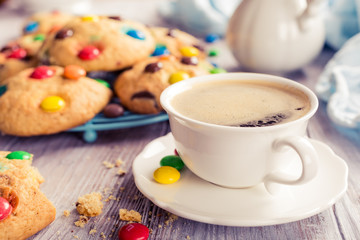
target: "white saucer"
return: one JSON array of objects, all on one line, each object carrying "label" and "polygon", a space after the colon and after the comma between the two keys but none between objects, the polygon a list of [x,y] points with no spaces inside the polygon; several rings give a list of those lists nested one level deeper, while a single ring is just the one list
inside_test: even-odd
[{"label": "white saucer", "polygon": [[181,177],[179,181],[173,184],[165,185],[157,183],[153,178],[153,173],[160,165],[160,161],[163,156],[174,154],[174,147],[173,137],[171,133],[167,135],[156,139],[149,143],[133,162],[133,173],[137,188],[156,205],[172,213],[185,218],[206,223],[231,226],[261,226],[279,224],[295,221],[309,217],[319,213],[333,205],[346,192],[347,186],[348,169],[346,163],[331,150],[327,145],[315,140],[311,140],[319,155],[319,171],[315,179],[307,184],[300,186],[284,186],[280,194],[270,195],[265,189],[263,184],[247,189],[231,189],[220,187],[199,178],[186,168],[181,171]]}]

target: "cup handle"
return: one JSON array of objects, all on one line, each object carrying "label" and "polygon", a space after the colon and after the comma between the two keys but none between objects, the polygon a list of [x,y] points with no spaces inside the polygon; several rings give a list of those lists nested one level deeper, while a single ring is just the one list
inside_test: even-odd
[{"label": "cup handle", "polygon": [[264,182],[266,190],[271,194],[276,194],[276,188],[273,184],[298,185],[304,184],[312,180],[316,176],[318,169],[318,155],[315,149],[308,139],[304,137],[296,136],[292,136],[283,138],[274,141],[273,146],[274,151],[278,151],[284,147],[291,147],[296,151],[300,158],[302,165],[302,172],[299,178],[295,179],[291,178],[288,174],[281,172],[273,172],[269,174],[264,178]]}]

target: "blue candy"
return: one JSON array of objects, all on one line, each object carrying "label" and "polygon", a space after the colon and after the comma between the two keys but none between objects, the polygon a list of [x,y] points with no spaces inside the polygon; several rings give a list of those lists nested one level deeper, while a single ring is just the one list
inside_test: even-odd
[{"label": "blue candy", "polygon": [[2,85],[1,87],[0,85],[0,96],[2,96],[7,90],[7,89],[6,85]]},{"label": "blue candy", "polygon": [[167,49],[165,45],[157,44],[155,49],[151,56],[155,56],[168,55],[170,54],[169,50]]},{"label": "blue candy", "polygon": [[206,42],[211,43],[212,43],[220,39],[220,36],[216,34],[208,34],[205,39]]},{"label": "blue candy", "polygon": [[145,40],[145,36],[143,32],[133,29],[129,29],[126,33],[128,35],[136,39],[143,40]]},{"label": "blue candy", "polygon": [[38,29],[39,25],[39,23],[35,21],[33,21],[29,22],[24,28],[24,31],[27,32],[34,32]]}]

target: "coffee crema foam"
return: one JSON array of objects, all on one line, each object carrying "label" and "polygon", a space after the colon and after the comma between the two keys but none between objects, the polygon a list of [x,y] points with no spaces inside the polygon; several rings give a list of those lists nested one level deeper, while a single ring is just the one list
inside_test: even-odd
[{"label": "coffee crema foam", "polygon": [[171,100],[171,104],[176,111],[183,115],[196,120],[213,124],[229,126],[246,127],[257,127],[268,126],[293,121],[305,115],[310,109],[310,101],[305,93],[293,87],[277,83],[269,82],[258,80],[246,80],[240,81],[224,80],[207,83],[201,83],[194,85],[192,89],[183,92],[177,95]]}]

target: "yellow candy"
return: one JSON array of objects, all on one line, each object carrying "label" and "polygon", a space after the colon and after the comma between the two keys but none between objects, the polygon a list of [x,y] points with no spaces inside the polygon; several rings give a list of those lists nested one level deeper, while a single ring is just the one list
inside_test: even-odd
[{"label": "yellow candy", "polygon": [[172,167],[168,166],[163,166],[155,170],[153,176],[155,180],[159,183],[164,184],[170,184],[174,183],[179,180],[180,176],[180,174],[178,170]]},{"label": "yellow candy", "polygon": [[176,83],[177,82],[182,81],[182,80],[190,78],[190,76],[187,72],[181,71],[177,71],[179,72],[176,72],[172,74],[171,75],[169,79],[169,83],[172,84]]},{"label": "yellow candy", "polygon": [[84,21],[91,21],[95,22],[99,21],[99,17],[98,16],[94,16],[88,15],[90,16],[85,16],[81,17],[81,20]]},{"label": "yellow candy", "polygon": [[49,112],[55,112],[59,111],[65,107],[65,100],[58,96],[49,96],[42,101],[40,106],[44,111]]},{"label": "yellow candy", "polygon": [[181,54],[186,57],[191,57],[200,55],[199,54],[199,50],[197,48],[190,46],[186,46],[188,47],[182,47],[180,50]]}]

